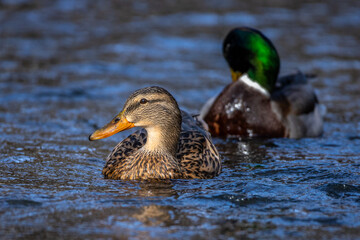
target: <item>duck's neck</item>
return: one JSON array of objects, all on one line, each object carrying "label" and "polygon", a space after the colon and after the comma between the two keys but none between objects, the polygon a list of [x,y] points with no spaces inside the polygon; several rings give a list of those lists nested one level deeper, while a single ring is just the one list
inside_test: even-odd
[{"label": "duck's neck", "polygon": [[239,81],[243,82],[246,85],[250,87],[264,95],[268,97],[270,96],[269,91],[257,82],[250,78],[250,76],[246,73],[242,75],[241,75],[238,80]]},{"label": "duck's neck", "polygon": [[150,152],[164,154],[169,154],[173,156],[175,156],[177,151],[180,134],[181,128],[180,126],[174,126],[174,125],[170,127],[162,126],[155,126],[147,128],[146,127],[147,134],[147,138],[146,143],[143,147],[142,149]]},{"label": "duck's neck", "polygon": [[263,68],[263,66],[260,67],[251,69],[247,72],[248,76],[265,89],[269,92],[271,92],[274,88],[278,73],[278,71],[270,69],[269,69],[265,71]]}]

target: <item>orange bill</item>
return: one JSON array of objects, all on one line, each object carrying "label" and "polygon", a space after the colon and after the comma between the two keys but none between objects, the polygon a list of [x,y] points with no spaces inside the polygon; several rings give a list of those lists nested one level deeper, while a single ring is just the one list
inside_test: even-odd
[{"label": "orange bill", "polygon": [[135,127],[134,123],[128,122],[126,118],[124,117],[122,112],[116,116],[113,120],[103,127],[97,130],[89,136],[89,140],[91,141],[105,138],[113,135],[121,131],[123,131]]},{"label": "orange bill", "polygon": [[229,69],[231,70],[232,81],[235,82],[241,77],[242,73],[237,71],[234,71],[233,69]]}]

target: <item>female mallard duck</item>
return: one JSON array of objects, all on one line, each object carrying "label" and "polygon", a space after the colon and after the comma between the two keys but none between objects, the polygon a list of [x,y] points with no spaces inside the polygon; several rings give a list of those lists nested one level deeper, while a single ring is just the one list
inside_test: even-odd
[{"label": "female mallard duck", "polygon": [[311,85],[307,83],[306,75],[299,73],[278,78],[280,63],[279,56],[271,41],[258,30],[244,27],[232,29],[223,42],[223,54],[230,67],[233,82],[227,86],[217,97],[209,100],[204,106],[199,117],[206,122],[209,130],[213,136],[278,137],[298,138],[305,137],[316,137],[322,134],[323,122],[317,98]]},{"label": "female mallard duck", "polygon": [[123,109],[112,121],[102,128],[95,131],[89,138],[91,141],[108,137],[118,132],[134,127],[143,127],[146,131],[140,130],[132,134],[117,145],[107,158],[103,173],[105,178],[116,179],[164,179],[187,178],[211,178],[218,175],[221,170],[221,164],[217,150],[211,141],[210,134],[200,127],[199,123],[185,112],[181,112],[176,101],[170,93],[164,89],[159,87],[148,87],[136,91],[129,97],[125,104]]}]

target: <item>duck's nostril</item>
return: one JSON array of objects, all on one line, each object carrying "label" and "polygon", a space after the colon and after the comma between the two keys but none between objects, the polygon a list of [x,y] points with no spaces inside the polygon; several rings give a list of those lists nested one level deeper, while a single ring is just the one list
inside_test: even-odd
[{"label": "duck's nostril", "polygon": [[120,118],[115,118],[114,121],[114,123],[118,123],[120,120]]}]

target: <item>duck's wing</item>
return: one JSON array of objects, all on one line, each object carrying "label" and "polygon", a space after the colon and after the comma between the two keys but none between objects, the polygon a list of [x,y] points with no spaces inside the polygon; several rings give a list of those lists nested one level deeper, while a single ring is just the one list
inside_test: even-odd
[{"label": "duck's wing", "polygon": [[286,115],[290,114],[297,115],[307,114],[313,112],[318,101],[317,97],[313,88],[310,84],[308,84],[306,75],[300,72],[285,76],[278,79],[277,85],[275,89],[271,95],[271,99],[279,104],[283,114]]},{"label": "duck's wing", "polygon": [[286,135],[291,138],[314,137],[321,136],[323,129],[323,116],[322,112],[323,106],[319,104],[317,97],[313,88],[307,81],[307,77],[303,73],[299,72],[295,74],[289,75],[279,79],[279,84],[273,92],[272,91],[271,97],[273,109],[285,124],[287,131]]},{"label": "duck's wing", "polygon": [[311,73],[303,73],[300,71],[297,72],[292,74],[290,74],[286,75],[279,78],[276,83],[276,88],[280,88],[287,85],[292,84],[306,84],[308,83],[308,79],[315,78],[316,78],[316,75]]},{"label": "duck's wing", "polygon": [[124,164],[125,160],[137,150],[141,148],[146,142],[146,132],[144,129],[140,129],[129,136],[115,146],[115,147],[112,151],[108,156],[106,160],[106,163],[103,170],[103,173],[105,177],[109,177],[113,175],[115,173],[113,173],[117,168],[121,168],[121,165]]},{"label": "duck's wing", "polygon": [[198,116],[193,116],[188,113],[184,111],[181,111],[182,115],[182,123],[181,130],[184,131],[196,131],[200,132],[205,136],[208,138],[211,138],[211,134],[207,131],[203,123],[204,122],[199,121],[197,117]]},{"label": "duck's wing", "polygon": [[202,124],[197,120],[186,112],[182,112],[183,120],[182,127],[182,131],[180,135],[179,144],[177,155],[177,159],[179,159],[181,166],[183,170],[183,173],[186,178],[211,178],[220,174],[221,170],[221,163],[219,154],[213,143],[212,144],[210,133],[203,129]]}]

